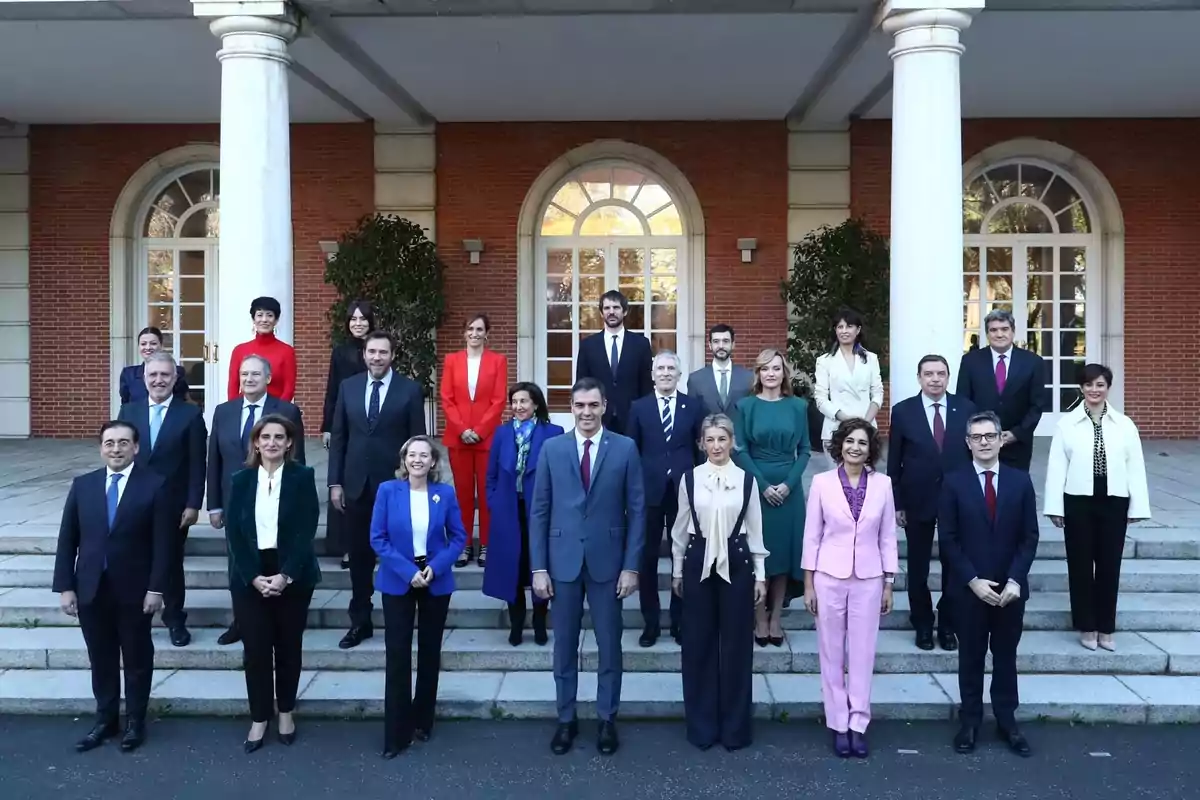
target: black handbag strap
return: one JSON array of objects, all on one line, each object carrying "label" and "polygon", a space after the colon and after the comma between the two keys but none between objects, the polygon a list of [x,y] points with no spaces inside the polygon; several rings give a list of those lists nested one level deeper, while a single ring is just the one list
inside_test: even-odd
[{"label": "black handbag strap", "polygon": [[[743,500],[739,515],[737,518],[731,536],[740,535],[741,530],[754,487],[754,480],[747,472],[744,476],[743,489]],[[689,470],[685,475],[685,486],[688,497],[689,506],[695,532],[698,536],[703,533],[699,522],[694,500],[694,470]]]}]

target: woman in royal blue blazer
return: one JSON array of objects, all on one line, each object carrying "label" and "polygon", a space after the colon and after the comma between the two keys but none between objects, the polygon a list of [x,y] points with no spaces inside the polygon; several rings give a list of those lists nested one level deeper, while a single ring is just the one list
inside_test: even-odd
[{"label": "woman in royal blue blazer", "polygon": [[[163,335],[158,327],[145,327],[138,334],[138,351],[143,363],[123,368],[119,377],[119,395],[122,404],[148,399],[148,392],[144,380],[145,359],[162,349]],[[183,366],[176,365],[176,382],[173,389],[173,397],[187,402],[189,389]]]},{"label": "woman in royal blue blazer", "polygon": [[[522,641],[526,612],[525,589],[531,585],[528,524],[530,507],[525,500],[532,497],[538,457],[544,440],[564,433],[562,427],[551,423],[547,403],[541,390],[535,383],[519,382],[510,389],[508,395],[512,418],[509,424],[500,426],[495,432],[490,450],[486,482],[487,503],[491,513],[489,552],[482,589],[484,594],[505,601],[508,605],[511,645],[518,646]],[[548,601],[533,596],[533,625],[535,641],[539,646],[548,643],[547,624]]]},{"label": "woman in royal blue blazer", "polygon": [[[465,547],[466,535],[453,487],[441,482],[443,457],[431,438],[423,435],[410,438],[402,448],[397,479],[379,485],[371,523],[371,544],[381,560],[374,586],[382,593],[385,622],[386,669],[384,758],[392,759],[408,748],[414,738],[426,742],[431,736],[439,676],[441,646],[451,595],[455,587],[452,566]],[[414,696],[411,682],[414,620],[418,630],[417,677]]]}]

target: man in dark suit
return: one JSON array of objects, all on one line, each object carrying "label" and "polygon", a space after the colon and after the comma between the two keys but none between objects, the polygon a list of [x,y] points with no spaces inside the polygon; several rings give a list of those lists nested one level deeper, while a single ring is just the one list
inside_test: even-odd
[{"label": "man in dark suit", "polygon": [[[897,403],[892,409],[886,474],[891,478],[895,499],[897,524],[906,530],[908,591],[911,624],[916,632],[916,645],[923,650],[933,650],[934,611],[928,584],[929,569],[937,520],[938,502],[944,475],[970,463],[970,452],[966,444],[966,421],[977,410],[971,402],[948,393],[949,369],[946,359],[939,355],[926,355],[919,362],[917,374],[922,393]],[[948,568],[944,553],[940,553],[942,593],[937,608],[938,645],[945,651],[954,651],[957,645],[951,597],[946,591]]]},{"label": "man in dark suit", "polygon": [[605,329],[584,339],[580,344],[576,367],[576,381],[586,378],[597,379],[604,387],[608,405],[603,421],[605,429],[623,434],[628,423],[629,409],[633,401],[652,392],[652,350],[649,342],[643,334],[626,331],[623,323],[629,307],[628,299],[619,291],[611,290],[601,295],[600,310],[605,322]]},{"label": "man in dark suit", "polygon": [[[679,357],[671,351],[661,350],[653,359],[654,392],[633,402],[626,433],[634,442],[640,455],[647,507],[645,536],[639,568],[639,596],[644,628],[639,640],[640,647],[652,647],[660,634],[661,608],[658,581],[658,565],[664,534],[674,523],[678,507],[678,490],[680,479],[701,461],[698,443],[706,410],[702,402],[676,390],[681,370]],[[671,635],[678,643],[681,638],[681,605],[678,597],[672,592],[670,602]]]},{"label": "man in dark suit", "polygon": [[604,386],[593,378],[583,378],[571,388],[575,431],[545,441],[537,465],[529,527],[529,549],[533,591],[541,599],[554,598],[552,618],[554,633],[553,669],[556,687],[558,725],[550,747],[558,756],[569,752],[578,733],[576,713],[579,641],[586,594],[599,651],[597,675],[596,710],[600,721],[597,744],[600,754],[613,755],[620,745],[615,724],[620,698],[622,670],[622,601],[637,590],[645,522],[644,485],[636,446],[627,437],[605,430],[601,423],[605,410]]},{"label": "man in dark suit", "polygon": [[691,373],[688,378],[687,387],[689,395],[702,401],[708,413],[721,413],[731,417],[736,426],[737,402],[751,393],[754,375],[751,370],[732,364],[731,357],[734,349],[735,337],[733,328],[723,323],[712,327],[709,334],[709,348],[713,358],[711,364]]},{"label": "man in dark suit", "polygon": [[956,391],[957,395],[972,402],[981,410],[995,411],[1002,424],[1000,459],[1006,465],[1028,472],[1032,457],[1034,433],[1043,414],[1051,405],[1042,358],[1036,352],[1013,347],[1015,320],[1009,311],[994,310],[984,318],[989,347],[969,351],[962,357]]},{"label": "man in dark suit", "polygon": [[945,475],[938,518],[940,548],[950,566],[949,591],[954,593],[955,618],[960,639],[958,679],[961,699],[959,717],[961,726],[953,742],[958,753],[972,753],[982,719],[985,660],[989,647],[992,654],[991,700],[1000,736],[1012,751],[1026,758],[1032,749],[1016,725],[1015,713],[1018,706],[1017,649],[1022,633],[1025,604],[1029,596],[1029,572],[1036,553],[1039,535],[1035,492],[1028,473],[999,464],[1001,425],[996,413],[986,410],[969,417],[967,442],[972,454],[972,463]]},{"label": "man in dark suit", "polygon": [[381,483],[394,479],[402,447],[409,438],[426,433],[424,401],[420,385],[391,368],[395,346],[389,333],[378,331],[366,335],[363,352],[368,371],[346,379],[339,388],[332,423],[328,468],[331,506],[344,513],[350,560],[352,594],[349,606],[350,628],[338,645],[343,649],[353,648],[373,635],[373,576],[377,557],[370,543],[370,525],[377,490]]},{"label": "man in dark suit", "polygon": [[136,465],[147,467],[162,476],[165,482],[164,490],[177,520],[177,534],[170,560],[170,572],[163,598],[162,621],[168,627],[171,643],[177,647],[186,646],[192,640],[186,625],[184,573],[183,569],[184,545],[190,528],[196,521],[204,499],[206,427],[200,407],[172,398],[176,378],[175,361],[169,353],[160,351],[147,358],[144,371],[148,400],[126,403],[120,410],[119,419],[134,426],[142,443],[136,455]]},{"label": "man in dark suit", "polygon": [[150,630],[153,614],[161,607],[178,520],[160,475],[134,463],[139,449],[139,433],[128,422],[105,422],[100,431],[101,455],[107,466],[74,479],[65,504],[58,542],[53,581],[63,612],[79,619],[89,657],[98,716],[90,732],[75,745],[78,752],[90,751],[117,734],[121,689],[121,666],[123,661],[127,719],[120,749],[131,752],[144,741],[146,712],[152,684],[154,649]]},{"label": "man in dark suit", "polygon": [[[250,445],[250,433],[255,424],[267,414],[281,414],[296,425],[295,460],[304,465],[304,434],[301,410],[293,404],[268,394],[266,390],[271,380],[271,364],[262,356],[252,355],[244,358],[239,368],[240,397],[220,404],[214,410],[208,450],[207,479],[207,502],[210,524],[219,531],[225,524],[224,508],[228,498],[233,474],[245,467]],[[228,645],[240,641],[241,635],[236,620],[218,638],[218,645]]]}]

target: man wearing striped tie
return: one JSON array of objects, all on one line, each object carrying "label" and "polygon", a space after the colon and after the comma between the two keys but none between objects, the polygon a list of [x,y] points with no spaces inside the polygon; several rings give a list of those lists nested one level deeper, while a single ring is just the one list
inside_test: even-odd
[{"label": "man wearing striped tie", "polygon": [[[653,647],[660,633],[659,559],[664,534],[674,523],[678,505],[679,484],[682,477],[702,460],[698,444],[706,411],[703,402],[676,390],[681,372],[680,358],[670,350],[660,350],[652,361],[653,392],[632,403],[626,434],[635,442],[641,458],[646,504],[646,528],[639,572],[639,597],[645,627],[638,643],[642,647]],[[670,597],[670,633],[677,643],[681,640],[681,608],[679,598],[672,593]]]}]

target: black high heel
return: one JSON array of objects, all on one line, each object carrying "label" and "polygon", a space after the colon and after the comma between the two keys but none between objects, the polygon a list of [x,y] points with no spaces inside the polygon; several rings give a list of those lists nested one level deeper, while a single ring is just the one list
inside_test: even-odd
[{"label": "black high heel", "polygon": [[777,647],[781,647],[785,638],[781,636],[777,637],[772,636],[767,639],[771,645]]},{"label": "black high heel", "polygon": [[264,729],[263,736],[257,740],[245,739],[243,746],[244,752],[247,754],[251,754],[262,748],[269,730],[269,722],[266,729]]}]

